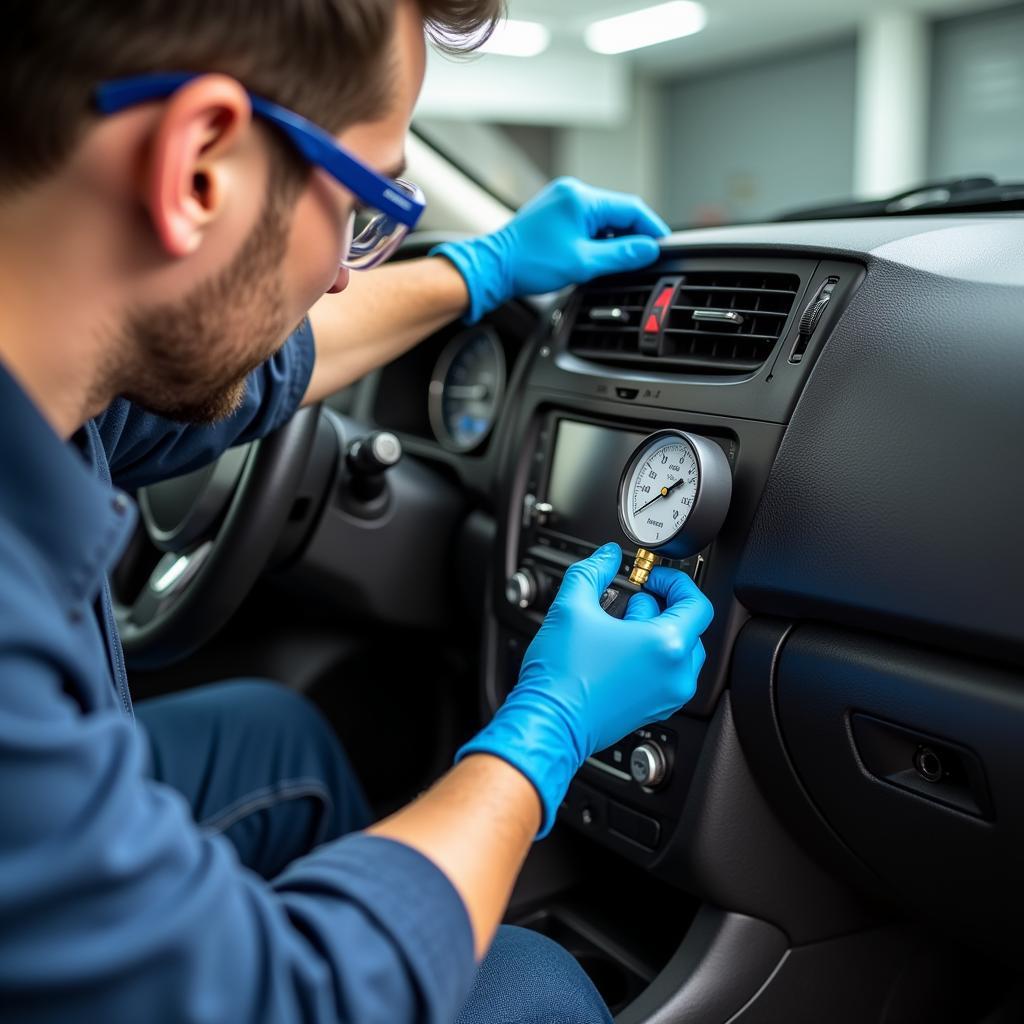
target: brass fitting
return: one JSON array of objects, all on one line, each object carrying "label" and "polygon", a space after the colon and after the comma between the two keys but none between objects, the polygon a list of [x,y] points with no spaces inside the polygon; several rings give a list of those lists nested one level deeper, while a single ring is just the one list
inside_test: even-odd
[{"label": "brass fitting", "polygon": [[629,578],[630,582],[636,585],[642,586],[647,582],[651,571],[658,561],[657,555],[645,549],[640,548],[637,552],[634,562],[634,566]]}]

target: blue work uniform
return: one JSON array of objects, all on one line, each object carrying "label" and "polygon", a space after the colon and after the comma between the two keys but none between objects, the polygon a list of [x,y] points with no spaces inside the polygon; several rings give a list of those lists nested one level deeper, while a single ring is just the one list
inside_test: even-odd
[{"label": "blue work uniform", "polygon": [[230,446],[265,435],[290,418],[306,390],[313,362],[313,341],[305,324],[276,355],[250,377],[243,406],[224,423],[200,427],[175,424],[120,400],[67,444],[58,438],[8,372],[0,365],[0,1018],[13,1021],[284,1022],[358,1021],[362,1022],[453,1021],[476,976],[471,929],[463,903],[445,875],[421,854],[399,843],[361,834],[325,844],[268,882],[241,865],[229,840],[198,828],[181,794],[149,777],[145,738],[135,723],[106,578],[131,533],[135,510],[123,491],[197,468]]}]

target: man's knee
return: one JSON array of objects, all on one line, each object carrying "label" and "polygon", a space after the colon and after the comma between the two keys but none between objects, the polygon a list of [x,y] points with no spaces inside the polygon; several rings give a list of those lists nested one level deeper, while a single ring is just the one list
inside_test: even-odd
[{"label": "man's knee", "polygon": [[329,794],[331,806],[330,821],[325,838],[332,838],[366,826],[370,817],[361,788],[334,729],[316,705],[302,694],[277,683],[261,679],[241,679],[219,684],[210,688],[232,715],[234,729],[246,736],[247,744],[273,756],[280,770],[291,778],[313,778],[321,781]]},{"label": "man's knee", "polygon": [[457,1024],[587,1024],[607,1024],[611,1017],[590,980],[572,956],[555,942],[529,930],[507,926],[501,928],[489,953],[481,966],[470,998],[458,1019]]},{"label": "man's knee", "polygon": [[311,738],[321,738],[334,743],[338,742],[335,733],[315,704],[301,693],[269,679],[252,678],[227,681],[205,688],[222,702],[226,710],[236,721],[266,735],[283,735],[294,734]]},{"label": "man's knee", "polygon": [[334,729],[314,702],[301,693],[276,682],[255,678],[234,680],[220,684],[213,688],[221,691],[221,698],[235,720],[235,725],[244,728],[254,739],[259,738],[271,745],[278,745],[308,754],[316,751],[334,767],[334,762],[344,763],[346,759],[339,739]]},{"label": "man's knee", "polygon": [[175,742],[179,744],[191,734],[236,738],[247,747],[266,750],[286,746],[340,747],[333,729],[313,703],[301,694],[278,683],[263,679],[252,678],[226,681],[207,685],[142,702],[138,708],[138,716],[146,728],[174,735]]}]

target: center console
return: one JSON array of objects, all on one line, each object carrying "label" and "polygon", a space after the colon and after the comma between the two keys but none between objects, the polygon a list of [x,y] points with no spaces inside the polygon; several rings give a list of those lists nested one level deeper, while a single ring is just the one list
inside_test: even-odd
[{"label": "center console", "polygon": [[[619,476],[633,450],[652,430],[671,424],[697,431],[721,445],[735,474],[740,464],[741,441],[737,432],[724,424],[699,423],[675,418],[615,417],[602,409],[574,407],[563,401],[557,408],[538,406],[525,432],[528,442],[516,454],[514,478],[518,481],[509,512],[500,592],[494,596],[494,662],[488,674],[488,711],[494,711],[515,684],[526,649],[556,595],[568,567],[610,540],[619,543],[624,552],[618,584],[626,583],[636,553],[620,529],[616,510]],[[574,783],[560,812],[560,818],[638,863],[652,863],[668,846],[703,740],[705,723],[691,716],[679,716],[641,729],[590,758]],[[662,559],[660,563],[684,572],[703,585],[713,578],[720,559],[728,559],[728,546],[716,543],[706,550],[683,560]],[[768,449],[775,436],[751,440],[752,447]]]},{"label": "center console", "polygon": [[[647,433],[616,421],[585,416],[578,412],[550,411],[540,417],[532,445],[521,454],[525,482],[521,505],[512,521],[516,568],[505,580],[505,604],[537,622],[553,602],[567,567],[607,541],[617,541],[624,551],[618,584],[625,584],[636,552],[621,531],[616,513],[619,472]],[[681,796],[678,783],[685,773],[676,771],[677,760],[687,765],[686,751],[679,742],[685,727],[662,724],[638,730],[590,759],[562,814],[586,828],[610,835],[649,855],[661,847],[664,814]],[[506,643],[507,657],[501,682],[503,691],[516,679],[524,645],[512,632]],[[683,560],[660,559],[660,564],[685,572],[699,583],[708,564],[709,550]],[[734,466],[739,444],[732,433],[714,437]]]}]

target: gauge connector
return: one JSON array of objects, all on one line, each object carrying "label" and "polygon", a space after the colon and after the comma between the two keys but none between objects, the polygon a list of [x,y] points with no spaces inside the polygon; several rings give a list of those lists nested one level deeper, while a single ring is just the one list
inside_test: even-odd
[{"label": "gauge connector", "polygon": [[658,562],[658,556],[647,550],[642,548],[637,551],[634,562],[634,566],[628,580],[635,585],[642,586],[648,581],[651,571]]}]

